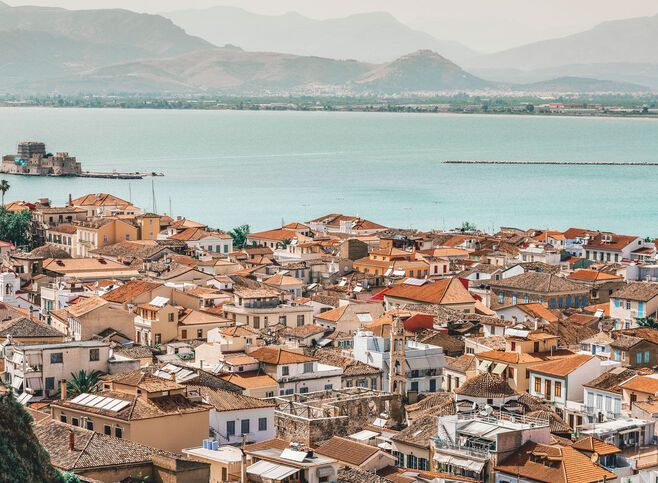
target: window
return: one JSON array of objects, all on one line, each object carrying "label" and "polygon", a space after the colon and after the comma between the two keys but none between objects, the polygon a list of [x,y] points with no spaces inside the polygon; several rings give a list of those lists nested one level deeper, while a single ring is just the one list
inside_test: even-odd
[{"label": "window", "polygon": [[304,315],[297,315],[297,327],[300,327],[304,325]]},{"label": "window", "polygon": [[161,335],[160,333],[156,333],[155,336],[155,344],[161,344]]},{"label": "window", "polygon": [[287,324],[287,317],[286,315],[282,315],[280,316],[279,317],[279,324],[286,326]]},{"label": "window", "polygon": [[260,317],[258,316],[254,316],[253,321],[253,327],[256,329],[260,329]]},{"label": "window", "polygon": [[274,397],[274,391],[267,391],[265,397],[268,398]]},{"label": "window", "polygon": [[537,377],[535,377],[534,382],[534,389],[535,393],[541,393],[541,379]]},{"label": "window", "polygon": [[511,343],[511,351],[515,351],[516,349],[516,344],[513,340]]},{"label": "window", "polygon": [[525,295],[524,298],[524,303],[527,304],[530,302],[530,297],[527,295]]},{"label": "window", "polygon": [[249,434],[250,430],[250,420],[248,419],[242,419],[241,422],[241,434]]},{"label": "window", "polygon": [[104,434],[110,436],[111,436],[112,432],[111,430],[111,426],[109,425],[104,425]]},{"label": "window", "polygon": [[501,292],[498,296],[498,302],[499,304],[503,304],[504,302],[504,293]]},{"label": "window", "polygon": [[288,376],[289,374],[289,366],[282,366],[282,375],[284,376]]},{"label": "window", "polygon": [[199,339],[203,338],[203,330],[201,329],[197,329],[197,339]]},{"label": "window", "polygon": [[86,423],[86,429],[94,431],[94,426],[93,421],[89,420],[87,420]]},{"label": "window", "polygon": [[308,387],[302,387],[301,389],[300,387],[299,393],[301,394],[305,394],[309,392],[309,391]]},{"label": "window", "polygon": [[636,355],[636,363],[638,364],[642,364],[642,354],[641,352],[637,352]]},{"label": "window", "polygon": [[303,371],[304,373],[308,373],[313,372],[313,362],[305,362],[304,365]]},{"label": "window", "polygon": [[509,367],[508,370],[508,378],[514,379],[514,369],[513,367]]},{"label": "window", "polygon": [[539,342],[534,342],[533,345],[533,351],[535,352],[539,352]]},{"label": "window", "polygon": [[267,418],[259,418],[258,421],[258,430],[261,431],[266,431],[267,429]]},{"label": "window", "polygon": [[53,364],[59,364],[63,363],[63,353],[59,352],[57,353],[51,353],[50,356],[50,363]]},{"label": "window", "polygon": [[556,381],[555,384],[555,397],[561,397],[561,383],[560,381]]},{"label": "window", "polygon": [[187,339],[187,331],[186,329],[182,329],[181,333],[181,337],[184,341],[185,340]]},{"label": "window", "polygon": [[[324,386],[324,390],[327,391],[329,391],[333,389],[333,385],[331,384],[325,384]],[[367,383],[366,384],[367,386]]]},{"label": "window", "polygon": [[377,388],[377,378],[373,377],[372,379],[371,377],[371,388],[372,390],[376,390]]},{"label": "window", "polygon": [[224,253],[228,253],[229,249],[229,246],[228,245],[224,245],[223,248]]},{"label": "window", "polygon": [[631,302],[630,300],[626,300],[625,306],[626,304],[626,309],[629,310],[631,309]]},{"label": "window", "polygon": [[417,459],[417,457],[413,455],[408,455],[407,458],[407,467],[413,469],[417,469],[418,464]]},{"label": "window", "polygon": [[55,382],[54,377],[47,377],[45,380],[45,389],[48,390],[54,390]]},{"label": "window", "polygon": [[79,418],[75,417],[72,417],[71,422],[71,424],[75,426],[79,426]]},{"label": "window", "polygon": [[63,414],[61,414],[60,417],[60,421],[64,423],[67,423],[67,416]]},{"label": "window", "polygon": [[649,363],[650,359],[650,353],[649,351],[645,351],[644,354],[644,363],[647,364]]},{"label": "window", "polygon": [[418,391],[419,385],[418,381],[414,381],[412,382],[411,383],[411,391],[419,392]]},{"label": "window", "polygon": [[168,321],[170,322],[174,322],[174,314],[173,312],[168,314]]},{"label": "window", "polygon": [[392,455],[397,458],[396,465],[396,466],[400,467],[404,467],[404,454],[397,451],[392,451]]},{"label": "window", "polygon": [[517,303],[517,298],[516,294],[513,294],[512,297],[512,305],[516,305]]},{"label": "window", "polygon": [[412,370],[411,372],[411,376],[412,378],[416,378],[420,377],[420,373],[419,370]]},{"label": "window", "polygon": [[90,349],[89,354],[89,360],[92,361],[99,361],[100,359],[100,354],[99,349]]},{"label": "window", "polygon": [[226,430],[227,436],[234,436],[235,434],[235,421],[233,420],[226,422]]},{"label": "window", "polygon": [[115,437],[120,438],[124,437],[123,436],[123,431],[121,427],[116,427],[115,430]]},{"label": "window", "polygon": [[428,471],[429,469],[429,467],[428,460],[424,458],[418,458],[418,467],[417,469],[424,471]]}]

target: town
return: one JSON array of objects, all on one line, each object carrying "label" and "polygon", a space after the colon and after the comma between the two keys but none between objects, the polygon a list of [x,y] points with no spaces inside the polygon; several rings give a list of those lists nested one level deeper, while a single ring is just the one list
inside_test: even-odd
[{"label": "town", "polygon": [[[27,421],[55,469],[80,481],[228,482],[561,483],[650,483],[658,480],[658,241],[641,234],[617,234],[590,227],[561,230],[505,227],[489,234],[466,222],[457,229],[423,231],[390,227],[360,216],[333,213],[256,232],[245,225],[222,231],[197,220],[150,212],[109,193],[80,194],[59,207],[46,198],[3,202],[10,187],[1,185],[4,217],[19,217],[25,224],[18,235],[14,223],[0,244],[0,412]],[[45,160],[45,145],[20,145],[19,158]]]}]

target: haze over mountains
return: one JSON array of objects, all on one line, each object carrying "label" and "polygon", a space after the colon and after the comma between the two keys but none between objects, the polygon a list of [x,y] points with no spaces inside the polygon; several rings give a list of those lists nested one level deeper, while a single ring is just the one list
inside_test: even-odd
[{"label": "haze over mountains", "polygon": [[352,15],[347,17],[323,20],[310,19],[294,12],[273,16],[254,14],[239,8],[219,6],[208,9],[175,11],[163,14],[189,33],[203,38],[219,46],[233,44],[250,51],[269,51],[309,56],[317,56],[338,59],[352,59],[373,63],[386,63],[417,50],[434,50],[457,64],[480,54],[459,43],[437,39],[426,33],[412,29],[385,12],[376,12]]},{"label": "haze over mountains", "polygon": [[240,9],[220,7],[202,11],[167,12],[168,18],[116,9],[78,11],[40,7],[13,7],[0,3],[0,91],[31,93],[178,93],[281,94],[294,93],[327,94],[392,94],[473,91],[478,90],[552,92],[644,92],[647,86],[658,88],[658,53],[651,49],[658,39],[658,16],[605,23],[587,32],[555,40],[536,43],[494,54],[481,55],[458,43],[442,41],[404,25],[387,13],[371,13],[330,20],[313,20],[294,13],[278,16],[255,15]]}]

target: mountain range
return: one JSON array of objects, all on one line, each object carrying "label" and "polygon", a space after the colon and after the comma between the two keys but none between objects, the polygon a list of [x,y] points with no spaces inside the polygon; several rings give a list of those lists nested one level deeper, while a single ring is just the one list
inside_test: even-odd
[{"label": "mountain range", "polygon": [[[269,94],[397,94],[488,90],[546,92],[646,92],[645,84],[658,89],[658,56],[642,39],[658,40],[658,17],[610,22],[578,35],[532,44],[496,54],[482,55],[456,43],[442,41],[407,27],[388,14],[371,13],[330,20],[313,20],[294,13],[278,16],[255,15],[240,9],[220,7],[207,10],[172,12],[165,16],[137,13],[120,9],[98,10],[71,10],[41,7],[13,7],[0,3],[0,91],[32,93],[192,93]],[[637,46],[627,63],[609,35],[622,45]]]},{"label": "mountain range", "polygon": [[454,62],[460,63],[480,54],[457,42],[439,40],[428,34],[408,27],[386,12],[375,12],[352,15],[347,17],[322,20],[311,19],[294,12],[273,16],[255,14],[239,8],[220,6],[207,9],[176,11],[162,14],[190,33],[203,38],[218,46],[233,44],[250,51],[267,51],[341,59],[352,59],[372,63],[386,63],[417,50],[434,50]]}]

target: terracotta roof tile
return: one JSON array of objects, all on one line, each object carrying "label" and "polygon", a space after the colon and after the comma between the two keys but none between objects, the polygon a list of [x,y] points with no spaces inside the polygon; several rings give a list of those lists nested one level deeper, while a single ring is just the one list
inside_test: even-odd
[{"label": "terracotta roof tile", "polygon": [[334,436],[315,449],[316,453],[332,458],[349,465],[360,466],[373,456],[380,450],[376,447],[338,436]]}]

